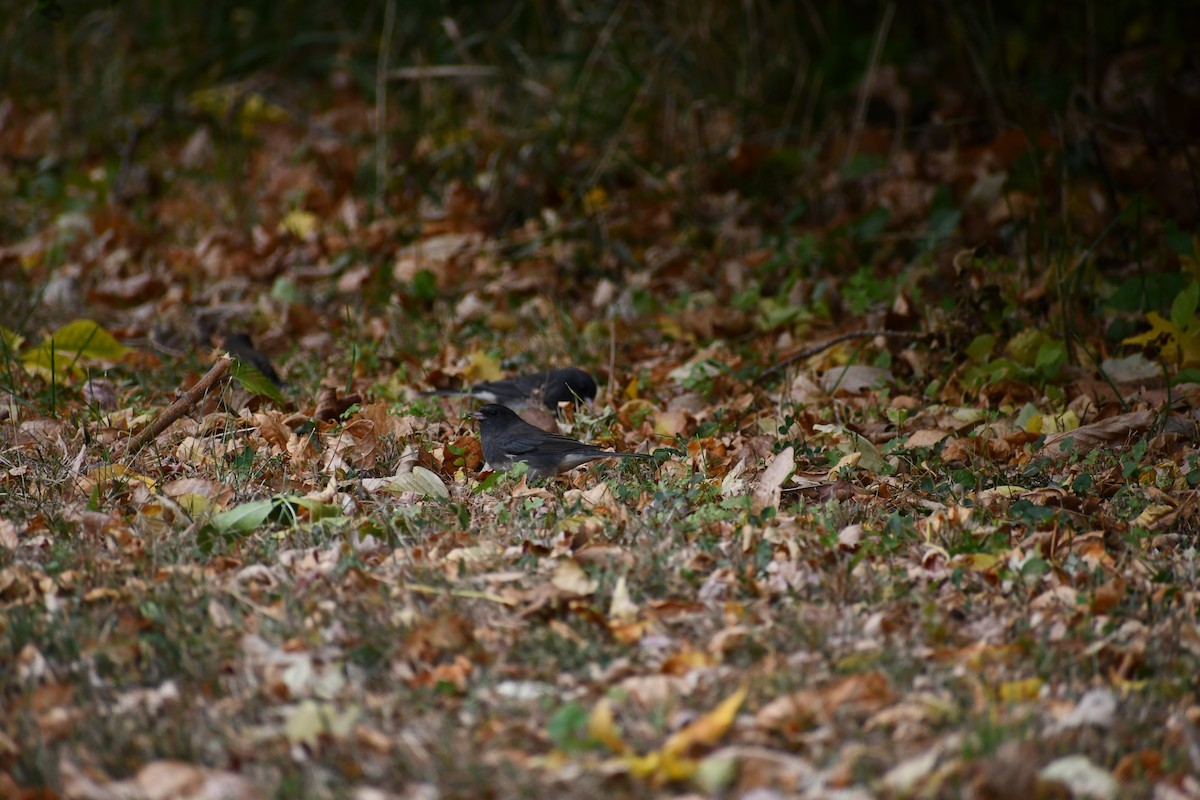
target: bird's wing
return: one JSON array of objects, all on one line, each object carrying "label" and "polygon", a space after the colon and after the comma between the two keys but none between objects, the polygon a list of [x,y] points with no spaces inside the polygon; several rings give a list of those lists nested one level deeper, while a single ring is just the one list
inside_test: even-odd
[{"label": "bird's wing", "polygon": [[485,382],[474,385],[469,389],[469,393],[481,399],[501,404],[506,404],[528,400],[533,390],[541,385],[539,375],[528,375],[514,378]]},{"label": "bird's wing", "polygon": [[530,436],[510,436],[503,439],[503,450],[509,456],[516,457],[528,454],[537,450],[539,446],[538,440]]},{"label": "bird's wing", "polygon": [[605,452],[592,445],[564,436],[537,431],[524,434],[511,435],[505,442],[505,450],[510,456],[518,457],[536,452],[542,455],[559,456],[569,453],[589,454]]}]

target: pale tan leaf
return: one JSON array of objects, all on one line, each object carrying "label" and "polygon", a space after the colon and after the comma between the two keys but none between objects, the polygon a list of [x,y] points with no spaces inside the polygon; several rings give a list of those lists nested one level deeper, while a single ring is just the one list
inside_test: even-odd
[{"label": "pale tan leaf", "polygon": [[754,490],[754,496],[755,506],[760,510],[767,507],[778,508],[781,495],[781,488],[795,468],[794,448],[789,446],[772,458],[759,477]]},{"label": "pale tan leaf", "polygon": [[894,377],[889,370],[862,364],[851,364],[828,370],[820,376],[820,388],[827,394],[835,393],[856,395],[894,383]]},{"label": "pale tan leaf", "polygon": [[632,601],[625,576],[621,576],[614,587],[609,612],[609,619],[620,621],[627,621],[637,618],[639,607]]},{"label": "pale tan leaf", "polygon": [[1153,423],[1157,415],[1153,410],[1144,409],[1123,414],[1093,423],[1081,426],[1072,431],[1054,434],[1047,437],[1041,450],[1042,454],[1054,457],[1062,456],[1070,453],[1085,454],[1091,450],[1124,446],[1141,437]]},{"label": "pale tan leaf", "polygon": [[910,448],[919,448],[932,447],[949,435],[946,431],[935,429],[919,429],[911,434],[905,443],[905,447]]},{"label": "pale tan leaf", "polygon": [[559,559],[551,578],[552,585],[566,593],[581,596],[586,596],[595,592],[598,587],[598,582],[588,576],[576,561],[572,559]]}]

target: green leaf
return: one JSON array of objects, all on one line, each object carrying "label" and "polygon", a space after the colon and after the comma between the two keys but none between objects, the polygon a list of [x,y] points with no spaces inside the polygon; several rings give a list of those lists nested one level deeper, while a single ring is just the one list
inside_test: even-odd
[{"label": "green leaf", "polygon": [[61,381],[63,377],[68,371],[75,377],[80,377],[84,374],[82,368],[78,364],[77,354],[64,352],[56,349],[50,344],[43,344],[28,350],[21,354],[21,361],[25,369],[29,374],[39,376],[48,381],[56,378]]},{"label": "green leaf", "polygon": [[840,169],[841,177],[846,180],[856,180],[866,176],[886,166],[887,160],[884,156],[871,153],[856,154],[847,164]]},{"label": "green leaf", "polygon": [[306,497],[291,495],[277,495],[272,498],[245,503],[215,515],[209,521],[209,525],[221,534],[248,534],[257,530],[269,521],[281,520],[294,524],[297,506],[307,510],[312,521],[341,516],[342,510],[340,506]]},{"label": "green leaf", "polygon": [[78,378],[84,374],[79,362],[86,359],[107,362],[118,362],[129,350],[104,329],[95,323],[87,320],[76,320],[60,328],[39,345],[21,354],[21,362],[30,374],[39,375],[48,380],[59,379],[68,371]]},{"label": "green leaf", "polygon": [[1049,571],[1051,567],[1045,560],[1038,556],[1034,556],[1026,560],[1022,565],[1020,569],[1021,576],[1025,578],[1035,578]]},{"label": "green leaf", "polygon": [[1013,503],[1010,509],[1010,513],[1015,519],[1034,525],[1055,515],[1055,510],[1049,507],[1036,505],[1026,499],[1022,498]]},{"label": "green leaf", "polygon": [[1180,370],[1171,380],[1172,386],[1188,383],[1200,383],[1200,370],[1192,368],[1186,368]]},{"label": "green leaf", "polygon": [[225,534],[235,533],[240,534],[249,534],[261,527],[270,517],[275,510],[276,502],[274,498],[264,500],[254,501],[237,506],[215,515],[209,520],[209,524],[219,532]]},{"label": "green leaf", "polygon": [[279,390],[277,386],[253,366],[235,357],[232,360],[231,374],[233,378],[244,388],[249,392],[267,397],[279,404],[286,404],[286,399]]},{"label": "green leaf", "polygon": [[1024,430],[1030,419],[1040,414],[1036,406],[1026,403],[1019,412],[1014,423],[1018,429]]},{"label": "green leaf", "polygon": [[342,516],[343,512],[341,505],[316,500],[312,498],[291,496],[286,498],[280,497],[279,500],[285,500],[308,510],[310,520],[315,521]]},{"label": "green leaf", "polygon": [[978,364],[984,363],[993,351],[997,337],[991,334],[982,334],[975,337],[974,339],[966,349],[966,354],[970,360]]},{"label": "green leaf", "polygon": [[1056,378],[1067,359],[1067,351],[1064,343],[1056,339],[1048,339],[1042,343],[1038,350],[1035,363],[1035,367],[1042,376],[1047,379]]},{"label": "green leaf", "polygon": [[568,753],[587,749],[589,743],[587,734],[588,720],[588,711],[579,702],[571,701],[559,709],[552,715],[547,724],[547,734],[558,750]]},{"label": "green leaf", "polygon": [[1164,238],[1171,252],[1176,255],[1189,256],[1194,255],[1194,247],[1191,233],[1181,230],[1174,222],[1166,221],[1165,228]]},{"label": "green leaf", "polygon": [[872,242],[878,239],[886,229],[891,219],[892,213],[887,207],[877,206],[867,212],[849,226],[849,233],[856,242]]},{"label": "green leaf", "polygon": [[500,478],[503,473],[499,472],[493,471],[473,490],[473,493],[478,494],[491,489],[499,482]]},{"label": "green leaf", "polygon": [[51,338],[57,351],[75,354],[83,358],[89,358],[104,361],[119,361],[129,350],[104,329],[94,322],[86,320],[77,320],[61,327],[52,334]]},{"label": "green leaf", "polygon": [[411,286],[411,292],[413,296],[419,299],[427,301],[431,301],[436,299],[438,295],[436,280],[434,273],[427,269],[422,269],[417,271],[413,278]]},{"label": "green leaf", "polygon": [[24,338],[18,333],[3,326],[0,326],[0,346],[2,346],[4,351],[9,352],[19,349],[24,342]]},{"label": "green leaf", "polygon": [[931,213],[927,225],[922,248],[923,252],[931,252],[952,235],[957,228],[962,218],[962,211],[956,208],[935,208]]},{"label": "green leaf", "polygon": [[1040,348],[1050,337],[1038,329],[1028,329],[1018,334],[1011,339],[1006,346],[1006,351],[1017,364],[1028,367],[1035,364]]},{"label": "green leaf", "polygon": [[280,277],[273,283],[270,293],[271,298],[280,302],[291,304],[301,302],[301,294],[297,286],[294,281],[288,278]]},{"label": "green leaf", "polygon": [[1178,330],[1185,330],[1194,317],[1200,297],[1200,282],[1193,281],[1184,291],[1177,295],[1172,303],[1170,315],[1172,321]]}]

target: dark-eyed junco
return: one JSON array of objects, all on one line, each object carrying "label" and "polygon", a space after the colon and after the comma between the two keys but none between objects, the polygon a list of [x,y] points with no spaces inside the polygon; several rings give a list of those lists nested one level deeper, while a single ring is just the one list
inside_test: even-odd
[{"label": "dark-eyed junco", "polygon": [[575,366],[523,375],[501,380],[480,383],[460,390],[438,390],[428,394],[468,396],[490,403],[495,403],[517,409],[538,401],[553,409],[562,401],[591,401],[597,393],[597,384],[589,374]]},{"label": "dark-eyed junco", "polygon": [[560,435],[548,433],[526,422],[512,410],[500,404],[487,404],[470,415],[480,422],[480,435],[484,458],[493,469],[506,469],[518,462],[525,462],[529,468],[529,474],[536,478],[552,476],[593,460],[610,457],[654,459],[648,454],[609,451]]},{"label": "dark-eyed junco", "polygon": [[249,336],[241,332],[234,332],[224,336],[222,346],[230,355],[252,366],[278,387],[283,388],[285,385],[265,354],[255,348]]}]

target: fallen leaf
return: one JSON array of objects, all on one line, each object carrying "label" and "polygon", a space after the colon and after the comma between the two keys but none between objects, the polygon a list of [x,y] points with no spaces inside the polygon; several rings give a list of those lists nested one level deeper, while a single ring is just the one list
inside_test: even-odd
[{"label": "fallen leaf", "polygon": [[551,578],[551,584],[565,593],[577,596],[587,596],[595,592],[599,585],[597,581],[589,577],[579,564],[572,559],[560,559],[556,565]]}]

